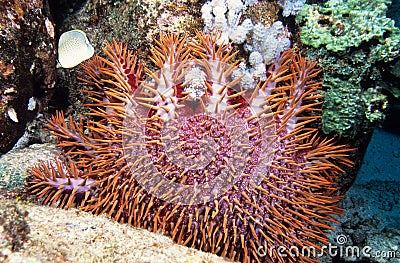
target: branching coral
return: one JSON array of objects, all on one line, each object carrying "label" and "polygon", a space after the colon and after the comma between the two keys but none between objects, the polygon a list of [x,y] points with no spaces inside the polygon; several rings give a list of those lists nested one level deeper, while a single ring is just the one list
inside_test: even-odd
[{"label": "branching coral", "polygon": [[[279,245],[285,248],[311,246],[318,248],[320,243],[328,243],[324,231],[331,229],[328,223],[334,221],[332,215],[340,213],[338,189],[335,182],[342,165],[352,165],[347,156],[350,150],[345,145],[337,145],[332,138],[323,138],[310,124],[320,117],[320,83],[313,81],[319,72],[314,63],[290,51],[284,52],[279,59],[267,69],[268,79],[249,91],[240,87],[240,78],[234,78],[231,73],[235,69],[234,54],[230,45],[217,45],[219,35],[205,35],[199,32],[196,40],[174,35],[162,35],[153,48],[150,59],[160,70],[143,69],[133,53],[120,43],[108,44],[104,51],[108,58],[97,57],[83,67],[88,77],[83,80],[94,88],[88,92],[93,102],[88,105],[92,119],[86,124],[65,121],[61,113],[49,120],[48,128],[59,138],[59,147],[66,153],[65,157],[52,164],[41,163],[32,170],[31,191],[43,199],[45,204],[54,204],[67,208],[74,206],[98,214],[108,214],[117,220],[156,232],[161,231],[178,243],[244,262],[316,262],[315,254],[308,257],[289,254],[286,258],[276,252]],[[144,81],[144,71],[149,77]]]},{"label": "branching coral", "polygon": [[[254,88],[258,80],[266,81],[266,77],[265,64],[269,65],[279,58],[280,54],[285,50],[289,49],[291,43],[289,37],[290,34],[281,21],[276,21],[271,25],[267,26],[260,22],[254,24],[250,18],[245,18],[239,26],[242,14],[249,6],[255,5],[254,1],[247,1],[237,0],[231,1],[217,0],[213,0],[205,3],[202,7],[202,16],[205,25],[204,29],[206,32],[221,31],[220,43],[230,40],[235,44],[244,44],[244,48],[249,54],[250,69],[243,62],[236,75],[244,75],[242,79],[242,86],[245,88]],[[256,57],[261,59],[253,59]]]}]

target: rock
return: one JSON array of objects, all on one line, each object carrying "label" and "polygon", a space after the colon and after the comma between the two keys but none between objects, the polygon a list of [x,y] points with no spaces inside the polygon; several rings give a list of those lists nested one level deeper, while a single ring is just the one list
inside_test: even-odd
[{"label": "rock", "polygon": [[2,28],[0,36],[0,153],[4,153],[11,149],[24,132],[26,124],[34,117],[39,109],[45,107],[51,95],[55,82],[56,51],[54,26],[49,11],[46,0],[12,0],[10,1],[0,0],[0,28]]},{"label": "rock", "polygon": [[[0,234],[1,250],[5,250],[18,251],[23,247],[23,243],[27,240],[27,237],[30,232],[29,226],[26,220],[28,214],[26,211],[22,211],[15,202],[5,201],[1,200],[0,205]],[[0,259],[3,254],[4,253],[0,253]]]},{"label": "rock", "polygon": [[0,157],[0,196],[15,197],[19,199],[25,199],[26,195],[27,179],[30,175],[28,171],[31,168],[35,165],[43,161],[49,161],[55,158],[59,153],[53,144],[34,144],[28,147],[20,149],[14,149],[5,154]]},{"label": "rock", "polygon": [[[28,212],[26,219],[31,231],[21,251],[17,252],[5,248],[0,250],[6,257],[2,262],[98,262],[170,262],[183,263],[187,262],[198,263],[204,262],[213,263],[233,262],[214,255],[176,244],[169,238],[160,234],[152,233],[146,230],[135,228],[127,224],[120,224],[104,216],[97,216],[74,209],[67,210],[21,203],[17,206],[22,210]],[[0,202],[13,206],[13,202],[6,200]]]}]

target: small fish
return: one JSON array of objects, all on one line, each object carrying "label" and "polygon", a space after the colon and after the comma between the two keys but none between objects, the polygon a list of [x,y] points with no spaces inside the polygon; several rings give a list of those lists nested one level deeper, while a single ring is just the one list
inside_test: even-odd
[{"label": "small fish", "polygon": [[94,49],[87,38],[85,33],[80,30],[72,30],[63,33],[60,37],[58,44],[58,61],[57,68],[71,68],[76,66],[82,62],[92,57],[94,53]]}]

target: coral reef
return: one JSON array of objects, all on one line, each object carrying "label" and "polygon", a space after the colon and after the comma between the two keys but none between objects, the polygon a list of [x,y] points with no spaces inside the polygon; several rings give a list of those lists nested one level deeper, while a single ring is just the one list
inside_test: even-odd
[{"label": "coral reef", "polygon": [[55,43],[55,36],[54,27],[45,1],[23,0],[14,0],[10,1],[0,1],[0,26],[1,30],[0,41],[0,147],[0,153],[4,153],[11,149],[24,132],[25,127],[28,121],[32,120],[39,108],[45,107],[52,93],[55,83],[55,66],[56,62]]},{"label": "coral reef", "polygon": [[261,53],[263,59],[263,63],[268,65],[274,62],[284,50],[290,49],[290,39],[288,38],[289,34],[287,30],[280,21],[277,21],[268,28],[266,28],[263,24],[259,23],[254,26],[251,37],[251,44],[245,45],[245,49],[251,52],[250,55],[255,52]]},{"label": "coral reef", "polygon": [[[386,50],[391,50],[384,59],[385,61],[389,60],[399,52],[398,46],[399,40],[399,29],[394,26],[394,21],[386,17],[387,5],[392,1],[384,0],[373,1],[333,0],[328,0],[322,8],[317,5],[304,5],[303,9],[296,18],[299,24],[304,23],[300,39],[302,43],[318,48],[324,45],[328,50],[336,52],[341,51],[351,47],[358,47],[361,43],[373,40],[379,40],[379,44],[373,49],[375,53],[383,55]],[[395,54],[388,54],[393,51]]]},{"label": "coral reef", "polygon": [[323,106],[322,123],[324,132],[329,133],[333,132],[348,140],[355,138],[359,134],[364,134],[369,133],[376,127],[382,124],[389,108],[388,99],[389,92],[386,91],[392,86],[390,77],[385,79],[386,69],[376,69],[373,62],[369,61],[367,55],[361,50],[355,51],[345,56],[334,55],[327,53],[325,49],[315,50],[309,49],[308,53],[319,58],[324,71],[323,76],[323,80],[324,94],[326,95],[325,102]]},{"label": "coral reef", "polygon": [[[258,80],[266,81],[266,77],[265,64],[269,65],[275,61],[283,51],[290,48],[289,33],[280,20],[266,25],[262,22],[253,23],[252,17],[242,18],[242,13],[246,12],[247,8],[254,6],[254,9],[259,8],[259,4],[252,1],[245,1],[237,0],[233,1],[213,0],[205,3],[201,9],[205,32],[221,31],[221,35],[221,44],[230,40],[235,44],[244,44],[244,49],[249,55],[248,59],[250,67],[249,69],[244,61],[236,73],[236,76],[243,75],[242,82],[243,87],[253,89]],[[265,15],[261,10],[259,13]],[[239,24],[242,19],[243,21]]]},{"label": "coral reef", "polygon": [[387,74],[400,56],[399,44],[400,38],[400,30],[394,26],[394,21],[386,17],[387,5],[391,1],[353,1],[349,0],[343,1],[329,0],[322,6],[305,4],[295,21],[301,26],[300,39],[303,44],[311,46],[306,52],[311,56],[317,57],[323,69],[324,89],[326,89],[326,99],[323,108],[323,116],[322,121],[324,133],[337,133],[346,140],[353,140],[357,135],[370,134],[372,129],[382,124],[389,106],[387,97],[396,90],[390,82],[396,77]]},{"label": "coral reef", "polygon": [[[344,81],[339,78],[326,78],[324,84],[327,89],[325,93],[326,97],[323,107],[322,119],[323,131],[328,134],[332,132],[336,132],[341,136],[347,136],[350,138],[354,138],[357,134],[370,129],[371,124],[383,123],[388,105],[387,97],[381,93],[381,88],[377,87],[371,87],[364,91],[362,90],[361,86],[352,83],[348,81]],[[346,107],[341,106],[346,105]]]},{"label": "coral reef", "polygon": [[364,91],[362,95],[362,99],[366,108],[364,112],[366,118],[369,122],[374,123],[383,123],[383,122],[385,118],[385,114],[384,113],[387,107],[388,103],[386,96],[382,94],[378,86],[377,88],[369,88],[365,91]]},{"label": "coral reef", "polygon": [[240,20],[242,12],[246,9],[249,4],[247,1],[242,2],[242,0],[224,1],[226,0],[213,0],[205,3],[201,8],[202,16],[205,25],[204,28],[205,32],[211,32],[218,29],[222,34],[220,39],[221,43],[226,42],[229,40],[236,44],[243,44],[247,38],[247,35],[251,29],[252,31],[253,25],[251,19],[247,18],[239,25]]},{"label": "coral reef", "polygon": [[[235,54],[229,44],[218,46],[219,36],[197,33],[197,39],[174,35],[162,35],[153,48],[150,60],[161,70],[153,71],[139,63],[136,55],[123,44],[114,42],[103,49],[108,58],[96,57],[84,66],[87,77],[82,80],[93,88],[84,92],[90,95],[92,102],[88,104],[90,120],[84,125],[83,121],[65,121],[62,112],[49,119],[48,127],[59,139],[58,145],[65,154],[55,161],[38,164],[31,172],[34,176],[30,190],[46,203],[66,208],[76,206],[83,210],[111,216],[117,220],[156,232],[160,231],[172,237],[175,242],[244,262],[262,261],[279,262],[317,262],[315,257],[289,255],[284,259],[273,249],[265,252],[263,246],[315,246],[327,242],[325,231],[330,229],[329,222],[334,221],[332,215],[340,213],[338,189],[335,182],[339,173],[343,171],[340,166],[353,165],[347,157],[351,149],[319,134],[310,124],[318,120],[321,102],[320,83],[314,81],[320,71],[315,68],[316,64],[296,54],[292,50],[284,52],[267,70],[268,79],[250,90],[244,90],[239,79],[230,75],[238,63],[234,61]],[[144,80],[144,71],[150,79]]]},{"label": "coral reef", "polygon": [[[362,91],[361,86],[356,86],[347,81],[343,81],[338,78],[334,78],[330,79],[325,79],[324,83],[324,87],[327,87],[326,98],[324,102],[322,116],[323,131],[328,134],[331,132],[337,132],[340,136],[348,135],[353,137],[360,132],[361,126],[359,120],[363,118],[364,109],[363,105],[359,103],[359,98],[361,97]],[[341,107],[342,105],[346,105],[346,107]]]},{"label": "coral reef", "polygon": [[243,10],[242,16],[241,20],[242,19],[250,18],[252,20],[253,24],[261,23],[265,25],[266,27],[270,27],[274,22],[278,20],[279,16],[280,7],[278,3],[274,2],[266,1],[258,1],[252,5],[248,5],[247,9]]}]

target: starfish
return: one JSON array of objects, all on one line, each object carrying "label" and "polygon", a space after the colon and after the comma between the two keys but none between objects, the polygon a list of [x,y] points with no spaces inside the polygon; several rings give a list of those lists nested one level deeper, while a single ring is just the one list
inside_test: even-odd
[{"label": "starfish", "polygon": [[[317,262],[316,255],[304,255],[288,252],[308,247],[319,249],[328,242],[326,231],[331,230],[330,223],[335,221],[333,215],[341,214],[339,190],[336,181],[344,166],[353,165],[348,158],[351,149],[320,133],[316,126],[320,117],[322,99],[321,84],[315,80],[320,72],[315,63],[290,50],[285,52],[267,68],[267,81],[260,81],[251,89],[243,89],[240,77],[233,77],[238,64],[234,59],[236,54],[230,44],[217,45],[220,35],[197,32],[195,38],[170,34],[161,35],[152,48],[150,59],[157,71],[142,65],[133,51],[129,50],[125,44],[116,42],[108,43],[104,49],[105,57],[96,56],[82,67],[87,76],[81,80],[92,88],[85,91],[91,99],[87,122],[66,120],[60,111],[48,121],[47,128],[58,137],[58,146],[64,154],[54,161],[37,164],[31,171],[30,191],[46,204],[67,208],[74,207],[97,214],[106,214],[121,222],[170,236],[175,242],[243,262]],[[286,253],[277,253],[280,246]]]}]

